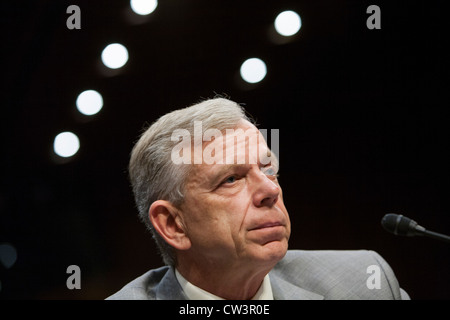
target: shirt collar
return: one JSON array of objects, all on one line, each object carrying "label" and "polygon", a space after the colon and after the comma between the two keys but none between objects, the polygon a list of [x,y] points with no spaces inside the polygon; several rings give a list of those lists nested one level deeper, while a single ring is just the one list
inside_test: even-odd
[{"label": "shirt collar", "polygon": [[[175,269],[175,274],[178,281],[188,299],[193,300],[226,300],[222,298],[204,290],[194,285],[188,281]],[[251,300],[273,300],[273,294],[269,276],[268,273],[264,278],[262,283],[260,287],[255,295]]]}]

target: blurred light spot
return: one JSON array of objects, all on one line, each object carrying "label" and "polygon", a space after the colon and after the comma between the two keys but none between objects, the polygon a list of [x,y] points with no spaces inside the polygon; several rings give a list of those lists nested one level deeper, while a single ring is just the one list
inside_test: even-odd
[{"label": "blurred light spot", "polygon": [[70,157],[77,153],[79,149],[80,145],[79,139],[78,138],[74,133],[70,132],[62,132],[55,137],[54,144],[54,151],[58,156],[63,157]]},{"label": "blurred light spot", "polygon": [[109,68],[116,69],[120,68],[126,64],[128,60],[128,52],[125,46],[121,44],[117,43],[113,43],[106,46],[101,55],[102,62]]},{"label": "blurred light spot", "polygon": [[299,15],[295,12],[293,11],[284,11],[277,16],[274,23],[276,31],[280,34],[284,36],[291,36],[295,34],[300,30],[301,26],[301,19]]},{"label": "blurred light spot", "polygon": [[257,58],[250,58],[243,63],[240,69],[240,73],[242,78],[247,82],[251,83],[255,83],[259,82],[265,78],[267,71],[266,65],[261,59]]},{"label": "blurred light spot", "polygon": [[7,243],[2,243],[4,244],[0,244],[0,261],[4,266],[7,269],[11,268],[15,263],[17,259],[17,252],[15,248],[11,245]]},{"label": "blurred light spot", "polygon": [[156,8],[158,4],[158,0],[130,0],[130,5],[132,9],[136,14],[143,15],[147,15],[153,12]]},{"label": "blurred light spot", "polygon": [[93,90],[86,90],[79,95],[76,101],[76,105],[79,112],[85,115],[93,115],[97,113],[102,109],[103,105],[103,101],[102,97],[97,91]]}]

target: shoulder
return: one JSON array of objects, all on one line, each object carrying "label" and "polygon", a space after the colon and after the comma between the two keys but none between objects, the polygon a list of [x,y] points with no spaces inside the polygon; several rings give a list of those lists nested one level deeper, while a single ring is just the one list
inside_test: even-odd
[{"label": "shoulder", "polygon": [[127,284],[121,289],[117,292],[105,299],[107,300],[149,300],[156,299],[155,290],[158,286],[164,277],[170,269],[168,266],[165,266],[160,268],[154,269],[147,272]]},{"label": "shoulder", "polygon": [[289,250],[284,258],[274,267],[274,272],[277,277],[303,288],[317,293],[328,299],[401,299],[403,293],[391,268],[385,260],[377,252],[365,250],[350,250],[346,251],[336,250],[321,250],[317,251]]},{"label": "shoulder", "polygon": [[324,268],[334,267],[352,268],[368,262],[375,262],[380,261],[385,262],[383,258],[379,254],[374,251],[366,250],[310,250],[288,250],[284,258],[279,262],[280,266],[287,267],[292,264],[296,265],[300,262],[307,265],[314,265],[315,267]]}]

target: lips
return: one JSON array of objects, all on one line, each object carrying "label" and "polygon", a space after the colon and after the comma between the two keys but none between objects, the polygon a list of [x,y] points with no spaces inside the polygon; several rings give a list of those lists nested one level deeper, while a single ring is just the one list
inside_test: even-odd
[{"label": "lips", "polygon": [[282,241],[282,240],[287,238],[287,234],[286,225],[281,222],[283,221],[268,221],[270,222],[265,222],[257,224],[256,226],[248,230],[248,239],[251,241],[256,243],[260,245],[265,245],[269,243]]},{"label": "lips", "polygon": [[267,222],[260,224],[255,227],[250,229],[250,231],[255,230],[265,229],[270,228],[282,226],[284,225],[280,222],[276,221],[274,222]]}]

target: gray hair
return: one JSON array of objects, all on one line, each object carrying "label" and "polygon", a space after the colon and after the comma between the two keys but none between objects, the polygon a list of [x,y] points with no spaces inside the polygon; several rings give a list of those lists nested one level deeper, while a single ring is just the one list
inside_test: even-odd
[{"label": "gray hair", "polygon": [[244,109],[235,102],[224,98],[213,98],[185,108],[173,111],[161,117],[146,130],[135,145],[132,151],[129,166],[129,174],[140,219],[143,221],[152,234],[163,260],[166,265],[176,265],[176,258],[174,250],[158,233],[152,225],[149,215],[149,209],[152,203],[157,200],[166,200],[172,203],[175,207],[179,207],[184,201],[185,182],[192,165],[187,164],[177,165],[171,159],[171,153],[176,142],[171,140],[172,133],[177,129],[187,129],[194,138],[193,127],[194,121],[202,121],[202,131],[215,128],[222,131],[228,128],[235,128],[241,120],[251,121],[246,115]]}]

